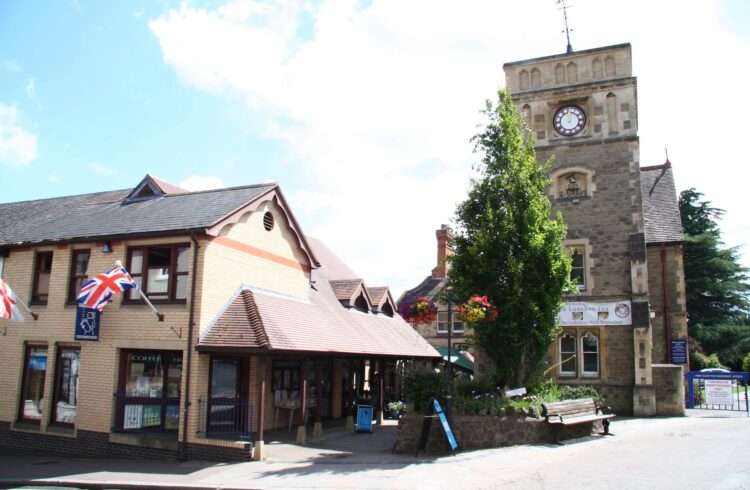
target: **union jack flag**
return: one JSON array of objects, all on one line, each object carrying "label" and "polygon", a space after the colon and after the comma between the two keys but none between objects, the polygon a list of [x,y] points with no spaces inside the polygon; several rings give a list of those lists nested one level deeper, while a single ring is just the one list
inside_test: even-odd
[{"label": "union jack flag", "polygon": [[114,294],[138,287],[137,284],[123,266],[119,265],[108,271],[98,275],[84,284],[77,298],[79,303],[85,307],[102,311],[112,296]]},{"label": "union jack flag", "polygon": [[15,294],[4,280],[0,279],[0,318],[8,319],[14,321],[23,322],[24,318],[19,309],[16,305],[17,299]]}]

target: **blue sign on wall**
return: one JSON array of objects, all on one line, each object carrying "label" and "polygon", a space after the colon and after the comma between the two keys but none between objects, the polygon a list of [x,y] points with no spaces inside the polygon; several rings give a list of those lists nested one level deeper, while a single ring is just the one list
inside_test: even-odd
[{"label": "blue sign on wall", "polygon": [[364,431],[368,432],[372,432],[373,408],[371,405],[359,405],[357,409],[357,418],[355,431],[359,432]]},{"label": "blue sign on wall", "polygon": [[85,341],[98,341],[99,333],[100,315],[100,311],[96,309],[92,309],[84,307],[79,304],[77,308],[75,332],[75,339]]},{"label": "blue sign on wall", "polygon": [[439,403],[437,399],[433,399],[435,412],[437,415],[440,421],[452,450],[458,449],[458,445],[451,428],[447,420],[446,416]]},{"label": "blue sign on wall", "polygon": [[671,356],[672,364],[677,364],[679,365],[688,363],[688,357],[687,340],[683,339],[679,339],[675,340],[671,340]]}]

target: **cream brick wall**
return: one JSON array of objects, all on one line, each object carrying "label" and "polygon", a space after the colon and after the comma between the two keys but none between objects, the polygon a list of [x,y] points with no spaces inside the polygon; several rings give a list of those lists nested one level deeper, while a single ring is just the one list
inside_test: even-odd
[{"label": "cream brick wall", "polygon": [[[236,223],[221,230],[220,236],[251,247],[260,253],[254,253],[234,248],[218,241],[208,241],[205,251],[204,286],[200,300],[201,310],[200,323],[202,329],[207,328],[226,305],[241,285],[246,284],[305,298],[309,291],[309,263],[307,257],[299,247],[294,233],[284,218],[281,209],[274,203],[269,201],[263,204],[255,211],[247,213]],[[263,224],[263,214],[268,210],[274,215],[275,225],[271,231],[265,231]],[[276,257],[272,258],[260,256],[264,251]],[[291,266],[289,262],[299,265],[298,268]]]}]

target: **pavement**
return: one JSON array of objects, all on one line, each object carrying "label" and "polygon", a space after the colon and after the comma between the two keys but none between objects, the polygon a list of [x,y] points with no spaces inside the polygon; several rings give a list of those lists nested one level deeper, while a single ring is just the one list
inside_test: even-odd
[{"label": "pavement", "polygon": [[373,434],[352,434],[341,428],[326,431],[324,442],[298,446],[281,440],[267,444],[268,460],[263,462],[217,463],[197,461],[180,462],[81,458],[0,456],[0,488],[75,487],[79,488],[198,489],[305,488],[371,488],[404,489],[435,488],[482,488],[565,489],[569,488],[750,489],[750,420],[745,413],[691,410],[688,417],[620,418],[614,420],[611,427],[613,437],[594,436],[565,442],[562,446],[543,444],[465,452],[454,456],[391,455],[390,450],[395,439],[395,423],[376,427]]}]

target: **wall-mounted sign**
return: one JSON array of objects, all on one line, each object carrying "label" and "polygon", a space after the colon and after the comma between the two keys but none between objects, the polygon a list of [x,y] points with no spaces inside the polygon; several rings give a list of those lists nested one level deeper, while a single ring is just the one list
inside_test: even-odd
[{"label": "wall-mounted sign", "polygon": [[77,308],[75,332],[75,340],[92,341],[98,341],[99,337],[100,311],[96,309],[87,308],[79,304]]},{"label": "wall-mounted sign", "polygon": [[681,365],[688,363],[687,344],[687,340],[683,339],[672,339],[671,342],[671,358],[672,364],[676,364]]},{"label": "wall-mounted sign", "polygon": [[613,325],[632,325],[632,312],[631,303],[628,299],[620,302],[604,303],[582,302],[572,302],[564,303],[563,307],[558,315],[558,326],[590,326]]}]

